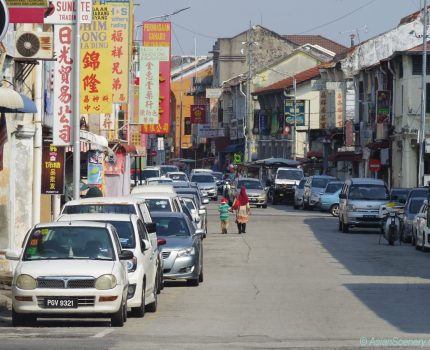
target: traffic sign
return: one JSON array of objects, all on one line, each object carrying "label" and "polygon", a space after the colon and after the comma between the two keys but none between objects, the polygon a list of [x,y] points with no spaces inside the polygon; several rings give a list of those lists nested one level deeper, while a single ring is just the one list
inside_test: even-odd
[{"label": "traffic sign", "polygon": [[9,24],[9,13],[8,8],[4,0],[0,0],[0,42],[6,34]]},{"label": "traffic sign", "polygon": [[370,159],[369,162],[369,167],[371,171],[376,172],[380,172],[381,170],[381,160],[377,159]]}]

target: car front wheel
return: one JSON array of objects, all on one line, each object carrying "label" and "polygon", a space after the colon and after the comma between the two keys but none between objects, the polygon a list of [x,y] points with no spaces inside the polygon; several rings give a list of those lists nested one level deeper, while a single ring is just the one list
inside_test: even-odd
[{"label": "car front wheel", "polygon": [[338,217],[339,215],[339,205],[337,204],[335,204],[331,206],[330,211],[331,215],[335,217]]},{"label": "car front wheel", "polygon": [[114,327],[122,327],[124,326],[125,318],[124,313],[125,315],[124,309],[124,307],[126,311],[126,303],[121,302],[121,305],[118,311],[111,316],[111,326]]}]

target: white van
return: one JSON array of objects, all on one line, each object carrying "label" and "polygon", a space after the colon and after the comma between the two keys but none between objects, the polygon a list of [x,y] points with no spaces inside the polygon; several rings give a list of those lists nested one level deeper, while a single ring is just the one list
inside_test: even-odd
[{"label": "white van", "polygon": [[345,233],[349,232],[349,228],[354,227],[376,228],[381,229],[382,219],[379,214],[380,206],[389,203],[389,191],[387,186],[383,180],[367,178],[352,178],[345,181],[339,196],[339,230]]}]

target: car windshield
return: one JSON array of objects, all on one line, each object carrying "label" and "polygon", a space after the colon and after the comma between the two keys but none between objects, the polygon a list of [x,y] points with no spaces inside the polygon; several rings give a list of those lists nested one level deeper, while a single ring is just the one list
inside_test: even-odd
[{"label": "car windshield", "polygon": [[299,184],[298,187],[298,189],[304,189],[304,186],[307,180],[306,179],[302,179]]},{"label": "car windshield", "polygon": [[64,208],[63,214],[69,214],[90,213],[107,213],[130,214],[137,214],[135,208],[133,204],[111,204],[105,203],[107,204],[86,204],[70,205],[66,205]]},{"label": "car windshield", "polygon": [[410,197],[414,198],[415,197],[427,197],[429,193],[429,189],[427,188],[416,188],[410,191]]},{"label": "car windshield", "polygon": [[110,221],[106,221],[114,226],[117,232],[118,237],[120,242],[123,249],[131,249],[136,247],[136,245],[133,226],[131,222],[127,221],[112,221],[108,220]]},{"label": "car windshield", "polygon": [[423,198],[421,199],[416,199],[411,201],[408,210],[409,214],[417,214],[419,211],[425,199]]},{"label": "car windshield", "polygon": [[401,203],[405,203],[407,199],[409,192],[409,190],[407,189],[392,189],[391,192],[391,200]]},{"label": "car windshield", "polygon": [[145,200],[147,204],[148,208],[151,212],[155,211],[172,212],[172,208],[170,204],[169,200],[165,199],[147,199],[149,198],[145,199]]},{"label": "car windshield", "polygon": [[200,174],[196,175],[193,175],[191,180],[192,182],[201,183],[214,183],[215,181],[213,176],[211,175],[205,175]]},{"label": "car windshield", "polygon": [[276,177],[278,179],[298,180],[301,180],[303,176],[303,171],[296,169],[292,169],[290,170],[278,170]]},{"label": "car windshield", "polygon": [[312,187],[315,188],[322,188],[324,189],[330,181],[334,180],[333,179],[327,178],[313,178],[312,181]]},{"label": "car windshield", "polygon": [[223,174],[219,172],[216,172],[212,173],[213,177],[217,180],[222,180],[223,178]]},{"label": "car windshield", "polygon": [[164,175],[165,175],[169,172],[177,172],[179,170],[178,167],[174,166],[163,166],[159,169],[161,170],[161,174]]},{"label": "car windshield", "polygon": [[174,181],[187,181],[187,177],[186,174],[169,174],[168,176]]},{"label": "car windshield", "polygon": [[365,184],[361,185],[353,185],[349,192],[348,198],[356,200],[382,200],[380,201],[388,200],[389,194],[386,187],[379,185],[374,185]]},{"label": "car windshield", "polygon": [[334,193],[341,189],[343,184],[341,183],[328,183],[326,188],[325,193]]},{"label": "car windshield", "polygon": [[244,187],[249,190],[250,189],[264,189],[259,181],[250,181],[244,180],[242,181],[238,181],[238,186],[236,187],[241,188],[242,186],[246,186]]},{"label": "car windshield", "polygon": [[184,198],[184,201],[187,207],[191,210],[196,209],[194,203],[192,199],[188,198]]},{"label": "car windshield", "polygon": [[67,259],[71,260],[78,259],[103,260],[114,260],[114,253],[113,246],[109,232],[107,228],[78,226],[68,226],[66,227],[57,227],[37,228],[32,231],[24,249],[23,260],[27,261],[38,260],[58,260]]},{"label": "car windshield", "polygon": [[146,180],[147,179],[153,177],[158,177],[160,176],[160,172],[158,170],[154,169],[146,169],[142,171],[141,172],[141,178]]},{"label": "car windshield", "polygon": [[153,219],[156,224],[157,236],[167,237],[170,236],[190,236],[190,232],[186,222],[183,218],[173,217],[153,217]]}]

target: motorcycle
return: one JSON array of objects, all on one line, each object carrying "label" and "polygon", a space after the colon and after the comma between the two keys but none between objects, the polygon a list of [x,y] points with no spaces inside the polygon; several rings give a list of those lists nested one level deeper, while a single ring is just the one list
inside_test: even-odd
[{"label": "motorcycle", "polygon": [[380,211],[380,215],[383,220],[381,226],[381,234],[379,240],[380,245],[381,235],[386,239],[389,245],[394,245],[394,242],[399,241],[399,244],[401,244],[400,238],[403,220],[402,215],[402,211],[397,208],[393,207],[387,207],[383,206]]}]

